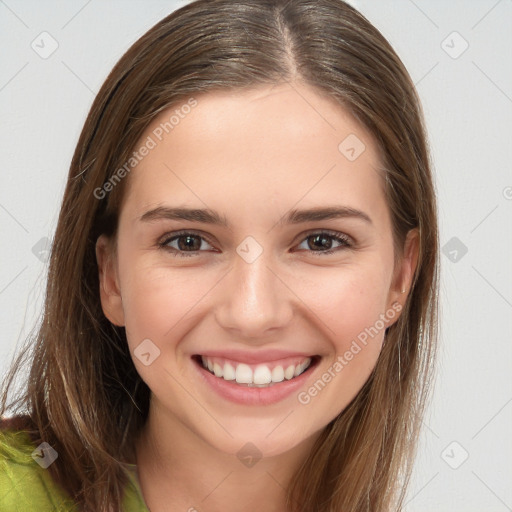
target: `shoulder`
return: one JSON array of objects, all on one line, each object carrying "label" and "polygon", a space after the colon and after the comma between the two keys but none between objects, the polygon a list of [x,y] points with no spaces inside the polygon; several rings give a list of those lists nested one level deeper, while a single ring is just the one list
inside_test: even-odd
[{"label": "shoulder", "polygon": [[[76,512],[76,507],[68,495],[54,481],[47,468],[58,454],[52,452],[52,447],[35,443],[31,437],[30,424],[26,419],[18,417],[10,419],[0,418],[0,512]],[[123,505],[123,510],[127,512],[148,512],[139,484],[136,466],[132,464],[125,464],[124,468],[128,477],[128,483],[126,487]]]},{"label": "shoulder", "polygon": [[46,469],[58,455],[51,447],[42,445],[35,445],[30,436],[29,431],[19,428],[22,424],[18,418],[6,419],[1,418],[0,423],[0,510],[8,512],[54,511],[63,512],[71,512],[75,510],[72,502],[65,492],[58,487]]}]

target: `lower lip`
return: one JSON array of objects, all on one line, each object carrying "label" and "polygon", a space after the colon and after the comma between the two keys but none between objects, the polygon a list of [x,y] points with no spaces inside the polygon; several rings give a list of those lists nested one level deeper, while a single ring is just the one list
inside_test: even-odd
[{"label": "lower lip", "polygon": [[221,378],[215,376],[193,359],[193,364],[197,369],[201,377],[218,395],[232,402],[245,405],[270,405],[283,400],[299,390],[310,376],[318,364],[318,360],[313,361],[312,365],[304,372],[300,375],[290,380],[286,380],[265,388],[241,386],[234,381],[227,381]]}]

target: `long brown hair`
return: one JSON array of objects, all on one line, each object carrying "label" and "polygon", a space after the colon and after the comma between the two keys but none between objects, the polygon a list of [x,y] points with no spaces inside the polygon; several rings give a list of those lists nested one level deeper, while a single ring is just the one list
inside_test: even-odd
[{"label": "long brown hair", "polygon": [[73,156],[51,253],[43,319],[30,352],[30,373],[23,392],[10,404],[6,394],[13,386],[19,361],[29,356],[26,348],[6,378],[0,413],[25,411],[30,419],[25,428],[57,449],[60,458],[48,469],[84,510],[120,510],[125,478],[120,462],[133,460],[132,445],[148,414],[150,393],[131,361],[124,328],[112,325],[103,314],[100,303],[95,243],[100,234],[114,235],[127,178],[121,180],[106,194],[97,194],[130,157],[141,134],[160,111],[209,91],[248,88],[264,84],[300,81],[337,101],[370,131],[382,152],[386,195],[392,218],[394,239],[398,255],[410,228],[419,230],[419,258],[412,287],[399,320],[387,330],[386,341],[372,374],[348,407],[323,430],[314,449],[298,471],[288,490],[289,510],[309,512],[351,512],[400,510],[412,469],[422,417],[431,389],[437,336],[438,240],[436,202],[421,107],[414,86],[403,64],[381,33],[362,15],[342,0],[197,0],[168,15],[132,45],[110,73],[92,105]]}]

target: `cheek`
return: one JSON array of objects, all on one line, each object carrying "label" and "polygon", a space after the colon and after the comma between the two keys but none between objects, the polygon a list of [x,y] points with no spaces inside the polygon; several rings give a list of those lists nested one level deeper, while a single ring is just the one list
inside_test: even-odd
[{"label": "cheek", "polygon": [[165,338],[167,346],[173,340],[179,341],[179,335],[187,329],[191,320],[199,313],[201,299],[212,287],[215,281],[209,282],[205,275],[191,269],[172,269],[159,267],[140,261],[133,264],[125,274],[125,286],[122,294],[128,340],[131,346],[146,338],[154,339],[161,347]]},{"label": "cheek", "polygon": [[[200,321],[198,317],[202,314],[201,300],[215,284],[215,279],[210,283],[204,274],[190,269],[172,269],[159,267],[143,262],[134,262],[131,266],[126,268],[123,294],[123,301],[126,335],[132,359],[140,376],[151,389],[159,395],[163,392],[168,396],[176,397],[177,403],[186,403],[188,396],[182,396],[183,391],[175,378],[169,377],[179,375],[183,370],[178,357],[177,348],[181,340],[185,338]],[[151,352],[149,364],[138,358],[138,354],[143,354]],[[151,340],[150,350],[140,348],[148,346],[147,339]],[[180,412],[185,416],[185,409]]]},{"label": "cheek", "polygon": [[316,322],[316,326],[321,326],[327,342],[326,346],[328,351],[324,364],[314,383],[299,396],[299,403],[306,405],[309,412],[314,408],[319,421],[324,423],[333,419],[349,404],[366,382],[375,366],[381,351],[386,326],[381,319],[385,312],[387,297],[391,277],[388,269],[378,257],[374,257],[361,264],[330,269],[323,269],[323,273],[316,273],[316,279],[305,280],[300,292],[303,299],[321,321]]},{"label": "cheek", "polygon": [[[214,289],[219,277],[217,272],[207,272],[191,267],[163,267],[152,262],[150,258],[139,257],[120,260],[120,274],[122,286],[123,306],[129,343],[132,348],[146,338],[164,341],[166,345],[173,344],[172,340],[179,341],[181,333],[185,333],[192,322],[204,313],[201,302]],[[303,316],[308,317],[308,310],[314,314],[310,321],[315,323],[315,328],[323,330],[326,338],[337,353],[342,353],[349,349],[351,342],[374,325],[384,311],[386,297],[389,285],[381,261],[369,261],[365,264],[341,266],[336,268],[318,267],[305,270],[295,268],[286,278],[302,306]]]},{"label": "cheek", "polygon": [[297,287],[297,294],[306,305],[313,310],[319,320],[317,325],[323,325],[325,333],[338,353],[348,349],[352,339],[356,339],[360,333],[374,325],[379,319],[380,315],[384,313],[389,289],[390,278],[380,262],[369,262],[365,265],[349,266],[328,269],[324,268],[315,273],[311,272],[296,281]]}]

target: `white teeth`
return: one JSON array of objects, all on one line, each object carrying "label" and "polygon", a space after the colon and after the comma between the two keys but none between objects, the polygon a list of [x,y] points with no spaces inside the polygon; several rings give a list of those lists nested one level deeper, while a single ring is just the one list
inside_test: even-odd
[{"label": "white teeth", "polygon": [[266,366],[262,365],[258,365],[254,371],[253,380],[253,384],[267,384],[272,382],[272,377],[270,369]]},{"label": "white teeth", "polygon": [[294,376],[295,368],[293,365],[289,365],[284,372],[284,375],[287,380],[289,380],[293,378]]},{"label": "white teeth", "polygon": [[277,382],[282,382],[284,379],[284,371],[282,366],[276,366],[272,371],[272,382],[279,383]]},{"label": "white teeth", "polygon": [[267,365],[261,364],[256,367],[254,372],[249,365],[242,363],[237,364],[236,368],[228,362],[225,362],[223,366],[216,362],[212,362],[207,356],[201,356],[201,361],[204,368],[206,368],[217,377],[229,381],[235,380],[239,384],[245,384],[256,387],[267,387],[285,380],[289,380],[302,374],[311,364],[311,358],[308,358],[296,366],[290,365],[285,369],[280,364],[271,370]]},{"label": "white teeth", "polygon": [[229,363],[225,363],[224,365],[223,374],[223,378],[226,380],[234,380],[236,379],[236,375],[235,370],[231,364]]},{"label": "white teeth", "polygon": [[216,377],[222,377],[223,375],[223,370],[219,364],[218,363],[214,363],[213,368],[214,373]]},{"label": "white teeth", "polygon": [[295,368],[294,376],[297,376],[303,373],[308,366],[309,366],[311,362],[311,358],[309,358],[300,364]]},{"label": "white teeth", "polygon": [[251,369],[248,365],[242,363],[237,366],[236,371],[236,382],[239,383],[246,383],[248,384],[253,382],[253,373]]}]

